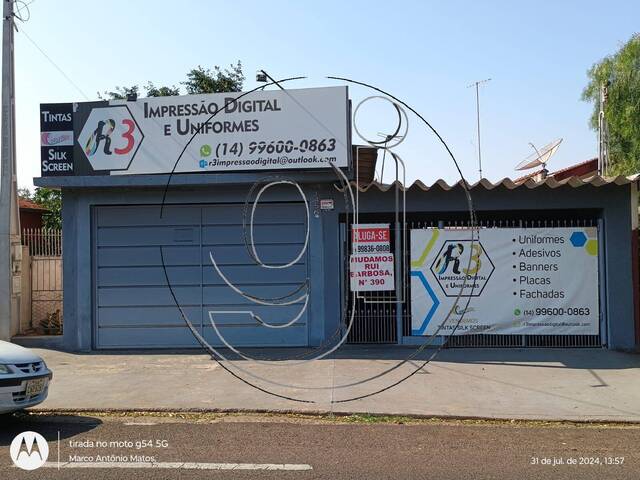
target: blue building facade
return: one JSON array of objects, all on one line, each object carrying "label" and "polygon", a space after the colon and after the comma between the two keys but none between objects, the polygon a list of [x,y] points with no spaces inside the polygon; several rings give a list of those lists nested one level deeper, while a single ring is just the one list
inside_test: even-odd
[{"label": "blue building facade", "polygon": [[[179,348],[199,346],[176,306],[176,300],[192,324],[213,345],[223,345],[219,335],[236,346],[318,346],[340,330],[349,302],[345,271],[346,232],[353,213],[333,172],[287,172],[276,176],[300,183],[308,202],[308,217],[298,190],[291,185],[277,185],[265,192],[255,212],[253,235],[257,253],[265,264],[284,264],[304,252],[290,268],[278,270],[259,268],[245,245],[251,205],[247,206],[247,195],[255,184],[264,185],[264,175],[235,173],[216,174],[144,175],[50,177],[35,179],[36,185],[63,189],[64,347],[76,351],[130,348]],[[638,349],[637,266],[637,178],[591,179],[572,178],[561,182],[550,180],[517,184],[507,180],[494,184],[484,179],[469,190],[479,220],[497,227],[548,221],[584,221],[599,228],[600,345],[614,349],[629,350]],[[418,181],[406,190],[406,216],[412,225],[463,225],[469,215],[463,186],[438,182],[428,187]],[[265,299],[281,298],[307,282],[309,295],[307,308],[293,327],[278,329],[267,328],[246,312],[250,303],[226,284],[212,264],[212,257],[229,281],[248,294]],[[396,187],[373,184],[358,189],[359,221],[394,223],[396,203]],[[285,306],[253,308],[262,321],[275,324],[287,322],[303,308],[302,301]],[[424,337],[414,337],[399,323],[391,336],[391,343],[412,344],[424,342]],[[214,330],[209,313],[213,309],[219,333]]]}]

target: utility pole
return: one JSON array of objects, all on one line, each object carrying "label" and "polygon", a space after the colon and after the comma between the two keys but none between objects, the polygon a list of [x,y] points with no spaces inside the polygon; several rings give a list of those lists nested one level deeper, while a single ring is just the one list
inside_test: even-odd
[{"label": "utility pole", "polygon": [[475,87],[476,97],[477,128],[478,152],[479,174],[480,179],[482,179],[482,171],[481,148],[480,121],[480,116],[479,93],[479,86],[489,82],[492,78],[488,78],[483,80],[477,81],[468,86],[467,88]]},{"label": "utility pole", "polygon": [[2,113],[0,167],[0,339],[9,340],[12,334],[18,330],[19,313],[18,302],[15,295],[19,294],[19,282],[14,283],[14,279],[20,280],[19,275],[14,277],[14,273],[19,274],[20,246],[17,200],[15,142],[14,45],[14,0],[3,0],[2,66],[2,95],[1,99]]},{"label": "utility pole", "polygon": [[600,86],[600,96],[598,122],[598,174],[604,176],[608,174],[609,153],[608,144],[608,127],[605,115],[607,100],[608,102],[608,87],[610,86],[610,82],[608,81]]}]

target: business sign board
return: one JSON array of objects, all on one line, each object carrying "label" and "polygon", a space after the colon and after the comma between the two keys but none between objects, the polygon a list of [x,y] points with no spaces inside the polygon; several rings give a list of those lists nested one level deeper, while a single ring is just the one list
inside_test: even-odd
[{"label": "business sign board", "polygon": [[73,119],[73,104],[41,104],[40,111],[41,175],[43,176],[74,175],[74,167],[73,150],[74,142]]},{"label": "business sign board", "polygon": [[387,291],[395,289],[394,274],[394,256],[390,251],[390,231],[389,224],[353,224],[352,229],[352,254],[350,258],[350,285],[351,291]]},{"label": "business sign board", "polygon": [[240,171],[330,168],[330,161],[338,167],[348,167],[350,151],[348,87],[327,87],[322,88],[262,91],[253,92],[244,96],[240,93],[228,93],[144,98],[133,101],[118,100],[67,104],[41,104],[42,175],[105,175]]},{"label": "business sign board", "polygon": [[469,230],[421,229],[411,230],[411,287],[412,335],[419,335],[509,334],[595,335],[599,333],[598,266],[598,252],[597,229],[593,227],[579,228],[481,229],[474,234]]}]

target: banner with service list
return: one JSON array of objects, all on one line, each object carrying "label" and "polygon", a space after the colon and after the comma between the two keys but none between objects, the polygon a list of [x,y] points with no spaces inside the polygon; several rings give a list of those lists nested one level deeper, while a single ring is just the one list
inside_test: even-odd
[{"label": "banner with service list", "polygon": [[598,246],[596,227],[580,228],[533,228],[523,229],[499,228],[481,229],[475,232],[473,242],[471,229],[411,229],[411,299],[413,335],[433,335],[437,330],[439,335],[488,334],[514,334],[595,335],[599,333]]}]

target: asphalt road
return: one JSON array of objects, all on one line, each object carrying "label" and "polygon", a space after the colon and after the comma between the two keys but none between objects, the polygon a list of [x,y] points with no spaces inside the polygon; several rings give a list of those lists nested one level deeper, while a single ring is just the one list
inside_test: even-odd
[{"label": "asphalt road", "polygon": [[[460,479],[567,478],[600,479],[604,478],[635,479],[640,478],[640,427],[590,426],[542,426],[534,424],[457,423],[385,424],[342,423],[279,417],[227,417],[221,420],[132,417],[92,417],[88,415],[65,417],[44,415],[36,417],[0,417],[0,478],[5,479],[185,479],[207,478],[226,479],[384,479]],[[8,447],[16,435],[27,430],[39,432],[47,439],[50,451],[48,462],[58,462],[58,445],[63,466],[72,456],[90,466],[82,468],[45,467],[29,472],[21,470],[12,465]],[[95,468],[98,456],[119,464],[135,455],[153,458],[153,462],[169,468]],[[260,470],[265,464],[283,468],[294,468],[298,470]],[[235,463],[248,470],[205,470],[201,468],[234,468]],[[117,446],[110,442],[132,442]],[[554,459],[565,464],[553,466]]]}]

